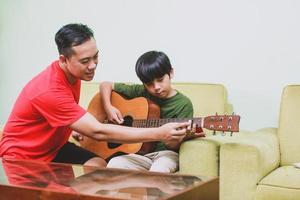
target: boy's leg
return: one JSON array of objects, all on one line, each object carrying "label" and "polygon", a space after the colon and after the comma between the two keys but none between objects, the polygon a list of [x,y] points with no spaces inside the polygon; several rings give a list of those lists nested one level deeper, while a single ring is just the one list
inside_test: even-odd
[{"label": "boy's leg", "polygon": [[148,158],[144,156],[136,154],[127,154],[129,155],[124,155],[115,157],[110,160],[107,165],[108,168],[120,168],[127,169],[140,170],[144,171],[149,169],[151,167],[152,163],[151,159]]},{"label": "boy's leg", "polygon": [[179,156],[176,152],[168,150],[163,150],[165,151],[153,152],[157,154],[152,158],[152,165],[149,171],[161,172],[170,173],[176,172],[178,169]]},{"label": "boy's leg", "polygon": [[66,163],[79,164],[92,166],[105,167],[106,165],[106,161],[94,153],[74,144],[74,143],[67,142],[59,151],[56,156],[52,161],[53,162]]}]

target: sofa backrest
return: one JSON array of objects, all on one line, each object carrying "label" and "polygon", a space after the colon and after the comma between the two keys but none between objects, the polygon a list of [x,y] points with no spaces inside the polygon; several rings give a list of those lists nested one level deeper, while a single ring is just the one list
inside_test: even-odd
[{"label": "sofa backrest", "polygon": [[[231,114],[232,110],[232,106],[228,103],[227,98],[227,92],[224,86],[220,84],[195,83],[187,83],[177,82],[172,84],[174,88],[178,90],[190,98],[193,104],[194,110],[194,117],[204,117],[209,115],[213,115],[217,113],[219,114],[223,114],[227,113]],[[99,90],[99,82],[82,82],[80,101],[80,105],[87,109],[89,103],[92,98]]]},{"label": "sofa backrest", "polygon": [[224,113],[231,114],[232,112],[232,106],[228,102],[227,97],[227,93],[226,89],[223,85],[219,84],[197,83],[188,83],[176,82],[178,83],[173,83],[173,87],[184,94],[191,99],[194,109],[194,117],[204,117],[209,115],[213,115],[217,113],[220,114],[226,114]]},{"label": "sofa backrest", "polygon": [[281,165],[288,165],[292,163],[300,161],[300,144],[299,146],[300,140],[300,85],[289,85],[284,88],[282,95],[280,110],[279,124],[278,129],[278,133],[280,145],[281,159]]}]

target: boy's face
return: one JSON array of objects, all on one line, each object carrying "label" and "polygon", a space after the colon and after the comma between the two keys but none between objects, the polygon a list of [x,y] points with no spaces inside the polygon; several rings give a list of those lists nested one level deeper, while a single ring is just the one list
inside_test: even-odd
[{"label": "boy's face", "polygon": [[93,79],[98,62],[98,53],[99,51],[96,45],[96,41],[92,37],[91,39],[87,41],[80,45],[72,47],[73,53],[70,57],[67,58],[62,55],[60,57],[60,63],[68,78],[68,79],[71,83],[76,81],[78,79],[89,81]]},{"label": "boy's face", "polygon": [[147,91],[152,95],[162,99],[168,98],[172,96],[173,96],[173,90],[171,86],[171,78],[173,78],[173,69],[170,73],[170,75],[166,74],[160,78],[157,78],[152,81],[153,82],[148,83],[144,83],[144,85]]}]

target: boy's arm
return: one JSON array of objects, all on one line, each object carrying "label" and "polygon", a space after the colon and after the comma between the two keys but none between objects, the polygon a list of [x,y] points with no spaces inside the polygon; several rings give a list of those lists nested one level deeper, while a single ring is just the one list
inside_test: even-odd
[{"label": "boy's arm", "polygon": [[123,122],[123,118],[121,112],[115,107],[111,104],[111,96],[112,92],[114,89],[114,84],[113,82],[109,82],[105,81],[107,82],[102,82],[100,85],[100,92],[101,100],[103,104],[104,109],[107,115],[108,120],[113,122],[117,124],[122,124]]}]

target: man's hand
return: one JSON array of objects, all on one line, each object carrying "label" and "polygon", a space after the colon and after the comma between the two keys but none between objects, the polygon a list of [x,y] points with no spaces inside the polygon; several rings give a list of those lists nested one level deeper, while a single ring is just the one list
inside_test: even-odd
[{"label": "man's hand", "polygon": [[187,128],[186,137],[183,139],[186,140],[193,139],[199,137],[205,137],[205,133],[203,131],[201,132],[196,132],[196,124],[193,124],[191,120],[189,120],[190,125]]},{"label": "man's hand", "polygon": [[124,120],[121,113],[117,108],[113,106],[109,106],[108,108],[105,108],[105,111],[107,115],[107,119],[112,122],[116,124],[121,124],[125,121]]},{"label": "man's hand", "polygon": [[84,140],[82,139],[84,138],[83,135],[75,131],[72,131],[72,136],[75,140],[79,142]]},{"label": "man's hand", "polygon": [[188,122],[185,122],[181,123],[167,123],[157,129],[159,129],[160,139],[163,142],[167,145],[176,142],[181,142],[186,135],[186,133],[187,127],[191,124]]}]

